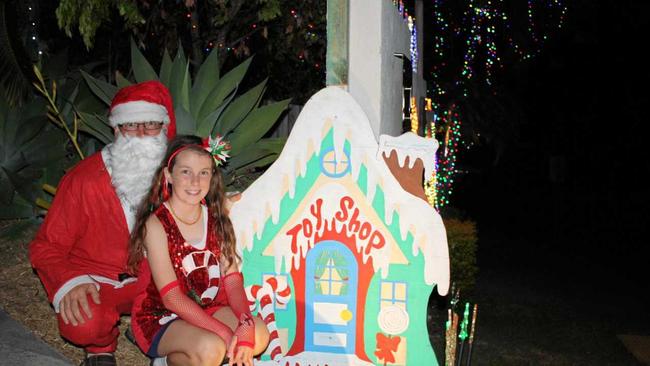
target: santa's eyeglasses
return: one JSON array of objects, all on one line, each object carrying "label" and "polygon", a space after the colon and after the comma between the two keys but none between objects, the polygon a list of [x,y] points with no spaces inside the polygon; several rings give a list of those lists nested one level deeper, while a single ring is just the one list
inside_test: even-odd
[{"label": "santa's eyeglasses", "polygon": [[140,129],[141,126],[145,130],[151,131],[156,130],[160,130],[164,124],[161,122],[150,121],[148,122],[142,122],[138,123],[134,122],[123,123],[118,125],[121,130],[128,131],[136,131]]}]

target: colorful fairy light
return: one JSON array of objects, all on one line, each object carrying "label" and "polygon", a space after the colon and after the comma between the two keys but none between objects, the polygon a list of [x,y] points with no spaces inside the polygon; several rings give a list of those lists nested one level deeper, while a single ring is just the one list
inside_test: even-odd
[{"label": "colorful fairy light", "polygon": [[[504,66],[500,49],[510,51],[520,60],[527,60],[537,55],[554,30],[561,28],[565,21],[567,9],[562,0],[527,0],[526,27],[525,31],[528,41],[522,44],[513,37],[514,31],[503,0],[493,0],[481,1],[479,6],[475,0],[467,0],[460,22],[453,22],[453,10],[458,7],[455,2],[440,0],[433,0],[432,14],[433,24],[433,50],[434,60],[431,75],[434,81],[434,95],[444,95],[439,78],[443,77],[443,68],[448,67],[453,68],[444,52],[453,44],[460,44],[464,46],[459,75],[455,78],[451,69],[452,82],[447,84],[458,86],[461,94],[467,96],[466,83],[477,75],[477,67],[481,68],[485,83],[492,86],[495,68]],[[504,39],[508,47],[498,47],[497,39]]]},{"label": "colorful fairy light", "polygon": [[441,123],[442,138],[437,141],[442,141],[441,146],[437,151],[436,182],[436,196],[435,207],[438,211],[443,207],[449,204],[449,200],[453,190],[454,176],[456,172],[455,165],[456,166],[458,146],[460,140],[461,134],[460,130],[461,122],[455,105],[452,104],[443,116]]},{"label": "colorful fairy light", "polygon": [[415,26],[414,19],[411,15],[408,18],[408,26],[410,33],[410,49],[411,61],[412,69],[413,73],[417,73],[418,55],[418,49],[417,30],[417,26]]},{"label": "colorful fairy light", "polygon": [[417,73],[417,67],[419,55],[418,44],[418,33],[416,23],[416,19],[412,16],[410,16],[402,0],[396,1],[394,0],[393,3],[397,8],[398,12],[400,16],[407,24],[409,30],[410,38],[410,59],[413,73]]},{"label": "colorful fairy light", "polygon": [[[425,177],[424,189],[427,200],[432,207],[435,207],[436,199],[436,187],[437,163],[437,159],[434,159],[434,169],[432,175],[429,177]],[[428,138],[435,138],[435,118],[432,118],[431,122],[428,128],[425,128],[425,136]],[[431,98],[425,98],[425,111],[431,114],[433,111],[433,103]]]},{"label": "colorful fairy light", "polygon": [[[427,135],[439,137],[440,147],[437,153],[435,207],[439,209],[449,203],[455,171],[456,157],[460,141],[460,122],[459,112],[453,103],[467,98],[469,94],[468,86],[471,81],[480,81],[490,86],[494,84],[497,71],[503,67],[506,56],[521,61],[530,59],[538,55],[552,33],[564,25],[567,9],[562,0],[528,0],[523,5],[527,7],[522,24],[523,28],[515,30],[509,13],[512,7],[503,0],[465,0],[460,2],[449,0],[432,0],[432,25],[431,23],[433,61],[429,77],[431,89],[428,94],[432,96],[429,131]],[[431,187],[433,178],[425,184],[425,193],[427,186]],[[451,59],[454,54],[460,55],[458,60]],[[525,36],[516,39],[515,34]],[[456,48],[452,54],[452,47]]]},{"label": "colorful fairy light", "polygon": [[416,99],[413,95],[410,99],[410,114],[411,128],[411,132],[418,134],[419,126],[418,113]]}]

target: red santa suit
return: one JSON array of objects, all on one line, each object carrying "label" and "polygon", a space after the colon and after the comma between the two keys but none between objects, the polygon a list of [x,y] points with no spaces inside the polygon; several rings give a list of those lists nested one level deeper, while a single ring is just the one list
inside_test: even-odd
[{"label": "red santa suit", "polygon": [[[145,288],[146,284],[131,278],[121,282],[118,277],[122,273],[126,273],[127,250],[129,235],[125,214],[119,199],[111,183],[111,178],[99,152],[82,161],[65,175],[58,186],[57,193],[45,219],[29,249],[30,261],[38,273],[57,312],[60,299],[71,289],[81,283],[94,283],[100,291],[101,305],[89,301],[94,318],[79,326],[64,325],[59,316],[61,334],[72,342],[90,348],[101,348],[102,352],[114,351],[117,329],[113,329],[119,319],[119,313],[128,313],[133,298]],[[92,339],[99,335],[99,342]]]},{"label": "red santa suit", "polygon": [[[59,183],[56,195],[43,223],[29,248],[29,257],[33,267],[38,274],[57,313],[61,299],[78,284],[93,283],[99,291],[101,304],[95,304],[88,295],[88,303],[93,316],[89,319],[84,315],[86,322],[78,325],[65,324],[59,314],[58,318],[61,335],[73,343],[83,347],[90,353],[112,352],[116,349],[119,332],[117,326],[120,314],[129,313],[134,298],[146,288],[149,278],[121,280],[120,275],[127,272],[126,264],[128,255],[129,227],[133,222],[133,209],[121,201],[112,182],[110,164],[110,149],[105,148],[101,153],[97,153],[83,160],[68,172]],[[156,80],[124,87],[114,97],[109,117],[112,127],[131,122],[161,121],[166,127],[168,137],[175,135],[175,121],[170,94],[166,87]],[[160,162],[151,162],[154,167]]]}]

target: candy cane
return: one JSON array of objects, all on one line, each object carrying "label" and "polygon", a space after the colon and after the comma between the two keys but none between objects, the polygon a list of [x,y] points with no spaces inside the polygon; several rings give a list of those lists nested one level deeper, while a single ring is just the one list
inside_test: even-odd
[{"label": "candy cane", "polygon": [[285,284],[282,288],[278,288],[278,282],[275,277],[271,277],[266,280],[262,286],[258,285],[249,286],[245,288],[251,311],[255,310],[257,301],[259,305],[258,315],[262,318],[270,332],[269,348],[271,359],[278,362],[281,357],[282,351],[276,324],[273,303],[274,297],[278,304],[283,305],[287,303],[291,296],[291,289]]}]

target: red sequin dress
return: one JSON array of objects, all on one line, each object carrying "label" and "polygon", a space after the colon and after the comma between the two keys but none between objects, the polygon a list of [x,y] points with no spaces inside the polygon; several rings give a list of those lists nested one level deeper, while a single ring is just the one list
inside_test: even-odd
[{"label": "red sequin dress", "polygon": [[[204,228],[204,246],[188,244],[183,237],[170,212],[165,205],[161,205],[154,213],[161,222],[167,236],[169,253],[179,285],[182,291],[195,301],[210,315],[220,308],[228,305],[225,290],[219,290],[220,280],[219,260],[220,256],[220,244],[214,231],[214,220],[206,220],[210,216],[203,206]],[[131,316],[131,322],[134,335],[139,346],[143,351],[147,352],[156,333],[167,323],[178,317],[165,308],[154,282],[151,280],[146,290],[135,299]],[[139,276],[145,276],[151,278],[149,264],[145,259],[142,264]]]}]

